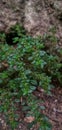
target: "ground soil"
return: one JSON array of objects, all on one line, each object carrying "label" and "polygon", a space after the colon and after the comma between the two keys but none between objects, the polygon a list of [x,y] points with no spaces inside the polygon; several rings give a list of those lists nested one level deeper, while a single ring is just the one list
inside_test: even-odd
[{"label": "ground soil", "polygon": [[[37,100],[43,100],[44,102],[45,103],[40,102],[40,105],[44,105],[45,106],[45,110],[42,110],[41,113],[45,114],[49,119],[49,120],[52,125],[52,130],[62,130],[62,88],[58,87],[59,88],[54,88],[52,91],[52,96],[48,96],[43,93],[45,92],[42,92],[42,89],[38,88],[39,89],[34,92],[35,96],[39,99]],[[22,108],[20,103],[17,103],[17,111],[16,112],[19,116],[18,120],[19,124],[17,128],[18,129],[13,129],[16,130],[28,130],[27,125],[28,124],[24,121],[25,115],[25,113],[23,113]],[[2,113],[0,113],[0,130],[11,130],[10,126],[6,123],[5,115]],[[32,130],[38,130],[38,123],[36,126],[32,126],[34,127],[30,129]]]}]

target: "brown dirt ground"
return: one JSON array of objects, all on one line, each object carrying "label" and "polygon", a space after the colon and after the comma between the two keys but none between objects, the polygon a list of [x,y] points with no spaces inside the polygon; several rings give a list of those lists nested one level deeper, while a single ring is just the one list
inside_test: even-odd
[{"label": "brown dirt ground", "polygon": [[[62,130],[62,88],[58,87],[59,88],[54,88],[52,91],[52,96],[48,96],[43,93],[41,89],[39,89],[34,92],[35,96],[37,96],[38,100],[42,100],[43,98],[44,102],[45,103],[40,103],[40,105],[44,105],[46,109],[40,112],[43,113],[48,117],[50,122],[51,122],[52,126],[52,130]],[[24,120],[24,113],[22,111],[21,104],[19,103],[17,103],[17,108],[18,108],[16,112],[19,116],[18,120],[19,124],[17,129],[13,129],[16,130],[29,130],[27,128],[27,124]],[[0,130],[11,130],[10,126],[6,123],[5,115],[2,113],[0,113]],[[31,130],[38,130],[38,125],[34,126],[33,127]]]}]

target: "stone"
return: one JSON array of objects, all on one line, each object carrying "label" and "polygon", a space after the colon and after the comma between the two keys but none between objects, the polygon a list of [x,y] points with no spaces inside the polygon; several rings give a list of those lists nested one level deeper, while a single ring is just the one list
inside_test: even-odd
[{"label": "stone", "polygon": [[60,38],[62,33],[61,29],[62,31],[62,21],[61,23],[62,19],[62,0],[54,0],[56,1],[52,0],[13,0],[15,1],[11,0],[1,0],[0,3],[0,31],[4,31],[7,32],[10,28],[11,26],[16,24],[18,23],[24,26],[27,31],[33,36],[40,35],[45,35],[43,34],[48,33],[50,28],[55,27],[56,27],[56,35],[59,35],[59,40]]}]

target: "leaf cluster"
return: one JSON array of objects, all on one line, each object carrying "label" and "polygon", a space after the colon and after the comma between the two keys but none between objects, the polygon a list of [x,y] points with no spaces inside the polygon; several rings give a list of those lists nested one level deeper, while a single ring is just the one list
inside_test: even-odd
[{"label": "leaf cluster", "polygon": [[[0,42],[0,84],[1,88],[9,89],[9,91],[15,93],[16,96],[17,94],[17,97],[27,97],[27,100],[30,99],[27,104],[30,106],[29,102],[30,100],[32,112],[34,113],[35,118],[36,116],[36,121],[37,119],[39,120],[40,115],[36,110],[38,106],[34,105],[35,103],[36,105],[36,99],[34,104],[31,99],[28,97],[32,97],[33,101],[34,101],[33,95],[32,95],[35,90],[36,90],[38,86],[42,88],[46,92],[49,94],[51,89],[54,84],[54,80],[55,81],[61,85],[62,85],[62,73],[61,68],[62,70],[62,64],[57,55],[54,55],[45,50],[45,46],[41,38],[40,37],[34,38],[25,34],[24,29],[22,32],[18,26],[11,32],[13,33],[17,32],[17,35],[13,37],[12,38],[12,43],[16,44],[16,49],[12,44],[10,47],[9,43],[5,42],[5,44],[1,44]],[[46,125],[48,124],[47,122]],[[25,35],[22,35],[23,34]],[[46,129],[46,126],[45,127]]]}]

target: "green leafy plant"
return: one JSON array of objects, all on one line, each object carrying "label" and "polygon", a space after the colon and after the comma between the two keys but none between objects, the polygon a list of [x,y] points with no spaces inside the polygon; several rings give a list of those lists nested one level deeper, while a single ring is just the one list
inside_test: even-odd
[{"label": "green leafy plant", "polygon": [[[19,99],[21,96],[26,98],[27,105],[31,111],[31,115],[32,113],[35,117],[37,123],[38,122],[43,125],[42,130],[47,130],[48,126],[47,120],[45,124],[45,120],[43,118],[43,115],[40,116],[40,112],[38,104],[36,106],[36,101],[37,101],[34,96],[33,98],[33,93],[37,88],[38,86],[44,89],[44,91],[48,94],[50,94],[50,91],[52,87],[54,84],[53,79],[55,80],[62,85],[62,74],[60,70],[61,70],[62,66],[62,64],[57,55],[53,55],[46,50],[45,51],[45,46],[42,39],[40,37],[36,38],[31,38],[33,37],[29,36],[26,35],[24,30],[21,31],[21,27],[20,29],[18,25],[14,28],[12,28],[12,33],[11,46],[6,42],[10,42],[6,39],[7,41],[4,43],[6,44],[0,44],[0,84],[1,88],[0,88],[2,91],[2,88],[9,90],[9,93],[11,93],[11,92],[16,95]],[[2,105],[5,112],[8,108],[4,107],[7,105]],[[12,45],[12,44],[16,44],[16,48]],[[11,120],[10,123],[14,126],[11,122]],[[2,92],[1,90],[1,94],[2,96]],[[3,99],[1,95],[0,98],[2,98]],[[16,34],[16,35],[13,34],[17,33]],[[6,104],[6,102],[3,103]],[[8,102],[7,104],[9,106]],[[52,40],[54,40],[53,38]],[[43,119],[43,123],[42,122]],[[50,125],[49,126],[50,128]]]},{"label": "green leafy plant", "polygon": [[0,32],[0,44],[3,43],[5,43],[6,39],[5,41],[6,37],[4,32]]}]

